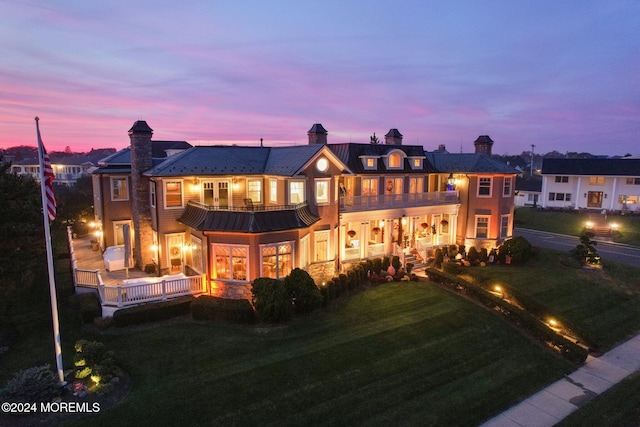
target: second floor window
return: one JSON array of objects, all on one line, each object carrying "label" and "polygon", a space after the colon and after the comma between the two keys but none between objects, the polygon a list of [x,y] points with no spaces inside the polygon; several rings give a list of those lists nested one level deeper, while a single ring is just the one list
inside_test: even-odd
[{"label": "second floor window", "polygon": [[504,178],[503,195],[505,197],[507,197],[511,195],[512,179],[511,177],[506,177]]},{"label": "second floor window", "polygon": [[126,177],[111,177],[112,200],[117,201],[129,200],[128,182]]},{"label": "second floor window", "polygon": [[589,185],[604,185],[604,176],[592,176],[590,177],[589,178]]},{"label": "second floor window", "polygon": [[569,177],[567,176],[556,176],[555,178],[555,182],[558,183],[568,183],[569,181]]},{"label": "second floor window", "polygon": [[302,203],[306,201],[305,195],[304,182],[302,181],[293,181],[289,183],[289,200],[290,204],[297,204]]},{"label": "second floor window", "polygon": [[389,168],[400,168],[401,166],[401,157],[399,154],[395,153],[389,156]]},{"label": "second floor window", "polygon": [[247,180],[247,197],[251,199],[255,203],[262,203],[262,181],[255,179],[253,180]]},{"label": "second floor window", "polygon": [[270,179],[269,182],[269,187],[270,185],[269,192],[269,199],[271,203],[277,203],[277,180],[275,179]]},{"label": "second floor window", "polygon": [[478,191],[478,196],[481,197],[491,197],[491,192],[492,178],[479,178]]},{"label": "second floor window", "polygon": [[378,178],[363,178],[362,181],[362,196],[369,196],[378,195]]},{"label": "second floor window", "polygon": [[150,201],[151,207],[156,207],[157,200],[156,191],[156,182],[152,181],[150,183]]},{"label": "second floor window", "polygon": [[182,194],[182,181],[167,181],[165,184],[165,207],[170,208],[183,207]]},{"label": "second floor window", "polygon": [[316,182],[316,202],[318,205],[323,204],[329,204],[329,179],[317,179]]}]

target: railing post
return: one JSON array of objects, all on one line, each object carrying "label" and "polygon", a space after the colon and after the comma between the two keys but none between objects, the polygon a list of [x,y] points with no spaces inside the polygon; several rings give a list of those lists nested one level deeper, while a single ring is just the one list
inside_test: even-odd
[{"label": "railing post", "polygon": [[122,289],[120,285],[118,285],[116,286],[117,290],[117,305],[118,307],[122,307],[123,303],[122,298]]},{"label": "railing post", "polygon": [[164,302],[167,298],[166,291],[166,281],[164,280],[163,279],[161,283],[162,287],[162,299]]}]

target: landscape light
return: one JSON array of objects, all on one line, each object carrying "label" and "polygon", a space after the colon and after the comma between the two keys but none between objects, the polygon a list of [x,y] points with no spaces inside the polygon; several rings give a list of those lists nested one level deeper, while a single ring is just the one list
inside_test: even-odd
[{"label": "landscape light", "polygon": [[586,227],[588,228],[592,228],[593,226],[593,222],[589,221],[586,222]]},{"label": "landscape light", "polygon": [[612,229],[617,230],[619,226],[617,223],[611,223],[610,226]]}]

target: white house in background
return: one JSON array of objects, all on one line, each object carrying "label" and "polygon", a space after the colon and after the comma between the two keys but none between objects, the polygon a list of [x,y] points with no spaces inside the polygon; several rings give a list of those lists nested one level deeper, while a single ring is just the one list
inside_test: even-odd
[{"label": "white house in background", "polygon": [[615,211],[624,211],[640,213],[640,158],[614,158],[568,159],[554,159],[544,159],[542,169],[542,195],[539,205],[544,208],[577,209],[585,209]]},{"label": "white house in background", "polygon": [[542,180],[538,178],[527,178],[516,177],[514,205],[517,207],[530,206],[540,207],[541,194]]}]

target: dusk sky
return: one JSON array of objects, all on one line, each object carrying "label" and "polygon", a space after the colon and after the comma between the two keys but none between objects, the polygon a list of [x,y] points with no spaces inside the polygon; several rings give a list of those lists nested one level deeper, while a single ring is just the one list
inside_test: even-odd
[{"label": "dusk sky", "polygon": [[471,152],[477,135],[488,134],[494,141],[494,154],[519,154],[536,144],[535,153],[577,151],[611,155],[640,154],[640,0],[556,1],[381,1],[375,0],[333,1],[110,1],[62,0],[0,1],[0,147],[37,144],[34,117],[39,115],[42,137],[48,150],[88,151],[92,148],[125,148],[129,143],[127,131],[136,120],[143,119],[153,128],[155,140],[185,140],[194,145],[238,143],[257,145],[262,137],[266,145],[305,143],[312,123],[322,123],[329,133],[328,142],[367,142],[374,131],[381,138],[392,127],[404,134],[404,144],[420,144],[430,151],[445,143],[449,152]]}]

